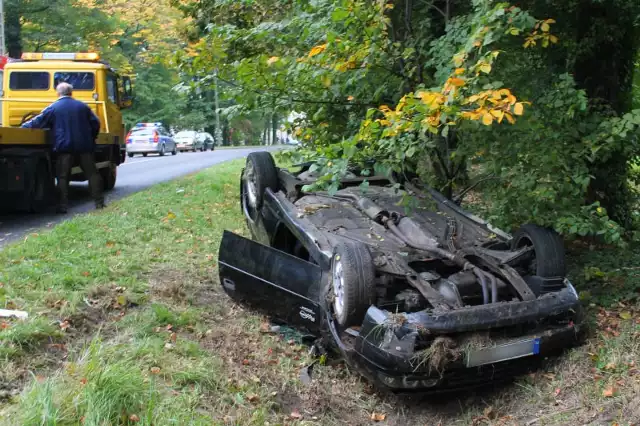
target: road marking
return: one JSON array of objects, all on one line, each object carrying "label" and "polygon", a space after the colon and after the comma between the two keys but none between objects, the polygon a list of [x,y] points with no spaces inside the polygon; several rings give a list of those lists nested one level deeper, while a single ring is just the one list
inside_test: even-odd
[{"label": "road marking", "polygon": [[148,160],[144,160],[132,162],[125,162],[126,163],[120,164],[119,168],[120,167],[128,165],[132,165],[139,164],[152,161],[156,161],[158,159],[146,159]]}]

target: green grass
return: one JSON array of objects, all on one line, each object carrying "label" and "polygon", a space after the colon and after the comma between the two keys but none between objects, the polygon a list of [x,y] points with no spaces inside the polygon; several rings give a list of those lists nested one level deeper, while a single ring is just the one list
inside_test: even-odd
[{"label": "green grass", "polygon": [[334,358],[315,366],[311,385],[300,384],[299,369],[310,362],[307,348],[286,337],[261,332],[265,318],[231,302],[220,290],[217,280],[217,250],[224,228],[247,235],[238,204],[237,180],[244,161],[236,160],[177,181],[162,184],[113,204],[107,210],[78,217],[0,251],[0,306],[29,311],[28,321],[0,320],[0,425],[187,425],[340,424],[369,425],[372,412],[386,414],[387,424],[528,424],[584,424],[604,416],[625,425],[634,418],[640,388],[635,360],[640,359],[638,308],[633,299],[639,278],[634,267],[640,255],[636,248],[622,250],[598,247],[571,247],[572,277],[586,302],[595,331],[585,346],[570,352],[537,374],[519,379],[517,383],[492,393],[458,396],[437,402],[372,393],[369,384]]}]

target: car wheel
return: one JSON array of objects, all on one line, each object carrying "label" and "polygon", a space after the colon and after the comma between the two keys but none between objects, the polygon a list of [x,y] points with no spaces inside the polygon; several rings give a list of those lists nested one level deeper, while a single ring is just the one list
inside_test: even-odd
[{"label": "car wheel", "polygon": [[165,154],[165,145],[162,145],[161,150],[159,153],[160,156],[164,156]]},{"label": "car wheel", "polygon": [[146,153],[141,154],[144,156],[142,157],[147,157],[148,154]]},{"label": "car wheel", "polygon": [[545,228],[531,224],[525,224],[514,235],[512,242],[512,249],[519,249],[528,246],[533,246],[535,255],[534,260],[530,262],[529,266],[528,275],[535,275],[547,278],[564,277],[566,273],[565,254],[563,242],[560,236],[553,229]]},{"label": "car wheel", "polygon": [[338,323],[345,328],[362,324],[366,312],[375,300],[375,270],[370,252],[365,244],[354,242],[344,242],[335,247],[331,268],[332,300],[333,313]]},{"label": "car wheel", "polygon": [[134,156],[134,154],[133,153],[129,153],[127,154],[129,158],[133,158]]},{"label": "car wheel", "polygon": [[103,182],[103,187],[105,191],[111,190],[115,187],[117,178],[117,165],[111,162],[108,167],[102,168],[98,170],[100,174]]},{"label": "car wheel", "polygon": [[242,178],[241,193],[241,200],[243,209],[251,220],[257,220],[259,209],[262,207],[264,191],[268,188],[275,192],[278,190],[278,173],[273,158],[269,152],[254,152],[247,156],[246,164]]},{"label": "car wheel", "polygon": [[177,155],[178,151],[176,146],[174,144],[174,148],[172,152],[172,155],[175,155],[173,156]]},{"label": "car wheel", "polygon": [[49,173],[49,170],[45,161],[39,161],[33,174],[33,181],[30,194],[30,204],[29,209],[31,212],[38,213],[43,212],[49,204],[51,200],[50,194],[53,194],[53,180]]}]

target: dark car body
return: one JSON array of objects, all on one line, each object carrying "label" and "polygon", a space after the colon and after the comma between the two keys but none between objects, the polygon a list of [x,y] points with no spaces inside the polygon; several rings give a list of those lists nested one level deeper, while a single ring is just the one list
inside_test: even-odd
[{"label": "dark car body", "polygon": [[[249,303],[273,316],[325,339],[341,352],[349,364],[379,385],[397,391],[431,391],[467,388],[507,379],[534,368],[537,362],[579,342],[581,309],[576,291],[565,276],[537,276],[536,271],[553,271],[555,259],[532,245],[514,245],[514,237],[491,226],[431,189],[422,191],[407,184],[401,189],[384,177],[369,177],[366,193],[360,187],[364,179],[352,174],[341,181],[341,188],[334,194],[305,192],[302,187],[314,182],[315,176],[306,165],[298,174],[274,168],[277,178],[260,195],[259,205],[251,207],[251,189],[246,186],[247,174],[244,170],[241,185],[242,206],[253,240],[228,232],[224,234],[219,253],[220,281],[225,291],[235,299]],[[355,246],[373,266],[365,281],[371,283],[372,304],[365,306],[355,324],[347,326],[337,320],[342,287],[340,250],[345,244]],[[546,231],[528,227],[537,245],[553,242]],[[425,201],[409,208],[405,201],[410,191],[412,198]],[[550,249],[552,256],[565,256],[553,244]]]}]

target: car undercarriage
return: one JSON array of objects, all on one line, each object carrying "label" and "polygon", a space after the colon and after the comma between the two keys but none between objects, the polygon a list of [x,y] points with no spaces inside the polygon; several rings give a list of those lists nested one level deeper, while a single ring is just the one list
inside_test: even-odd
[{"label": "car undercarriage", "polygon": [[580,305],[576,292],[565,275],[564,251],[560,237],[553,231],[533,225],[523,225],[512,236],[484,222],[430,188],[421,188],[405,182],[400,186],[385,177],[368,177],[366,191],[361,184],[365,179],[353,173],[343,179],[338,192],[304,191],[317,177],[306,164],[296,174],[276,167],[269,153],[256,153],[249,156],[240,187],[242,206],[254,242],[226,232],[220,250],[220,276],[223,287],[233,298],[251,303],[271,314],[315,333],[340,351],[360,372],[378,384],[394,390],[440,390],[474,386],[507,379],[532,366],[545,355],[555,353],[580,341]]}]

